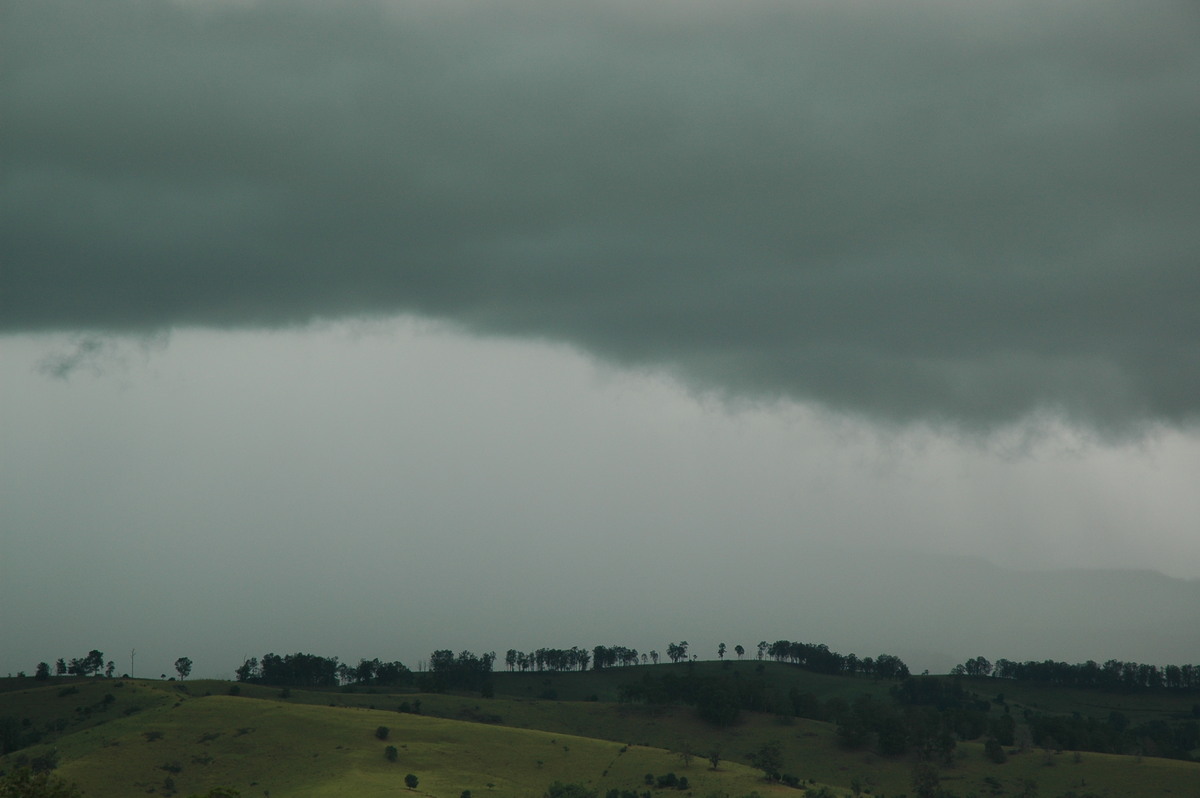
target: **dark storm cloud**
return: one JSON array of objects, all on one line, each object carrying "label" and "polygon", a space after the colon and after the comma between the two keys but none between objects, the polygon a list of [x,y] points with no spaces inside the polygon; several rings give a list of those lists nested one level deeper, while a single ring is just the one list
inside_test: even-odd
[{"label": "dark storm cloud", "polygon": [[639,3],[203,2],[20,0],[7,4],[3,24],[3,262],[0,280],[0,331],[149,331],[184,325],[258,328],[347,315],[413,312],[447,318],[475,331],[566,340],[616,362],[667,368],[695,385],[737,395],[794,397],[882,419],[942,421],[987,428],[1038,411],[1059,412],[1102,427],[1195,420],[1200,401],[1200,12],[1189,2]]}]

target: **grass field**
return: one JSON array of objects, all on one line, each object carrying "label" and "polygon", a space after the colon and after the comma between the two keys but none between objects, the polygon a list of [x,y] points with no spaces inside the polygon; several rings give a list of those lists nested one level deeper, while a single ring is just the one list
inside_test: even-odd
[{"label": "grass field", "polygon": [[[632,669],[572,674],[496,674],[496,698],[366,690],[303,691],[251,685],[233,685],[220,681],[168,682],[141,680],[66,679],[45,684],[26,680],[0,680],[0,713],[46,734],[43,742],[0,759],[0,768],[10,767],[18,754],[34,758],[56,749],[60,773],[97,798],[148,794],[189,796],[219,785],[234,787],[244,796],[362,796],[411,794],[455,798],[470,789],[472,797],[541,796],[553,780],[579,782],[599,790],[629,790],[667,798],[676,792],[646,787],[644,774],[687,776],[691,796],[798,795],[798,790],[766,782],[750,764],[752,754],[771,741],[780,744],[784,772],[798,776],[809,792],[827,785],[840,797],[857,788],[873,796],[911,795],[913,759],[840,749],[831,723],[746,712],[735,726],[720,729],[700,721],[691,708],[623,704],[612,701],[622,681],[641,677]],[[953,762],[940,770],[942,786],[959,796],[1021,795],[1033,781],[1039,796],[1200,796],[1200,764],[1195,762],[1030,749],[1014,751],[1003,765],[989,761],[978,743],[959,742]],[[1168,696],[1133,697],[1039,689],[1004,683],[1008,704],[1064,713],[1121,711],[1146,717],[1179,715],[1191,704]],[[781,693],[794,686],[823,698],[885,692],[888,686],[868,680],[828,677],[766,662],[760,672]],[[420,779],[416,791],[405,790],[404,776],[411,773]],[[711,751],[720,752],[719,770],[713,771],[706,758]],[[996,680],[982,680],[978,692],[995,691]],[[403,702],[414,708],[419,700],[421,714],[397,711]],[[390,728],[387,741],[376,738],[379,726]],[[396,762],[384,756],[389,744],[397,749]],[[722,669],[718,663],[698,663],[697,668]]]}]

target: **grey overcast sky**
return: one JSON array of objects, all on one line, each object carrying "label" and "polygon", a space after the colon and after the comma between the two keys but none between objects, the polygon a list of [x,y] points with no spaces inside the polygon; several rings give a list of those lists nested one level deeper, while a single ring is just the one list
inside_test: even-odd
[{"label": "grey overcast sky", "polygon": [[617,643],[648,649],[686,638],[706,657],[717,645],[790,637],[868,655],[887,649],[937,669],[972,656],[1200,661],[1200,35],[1200,7],[1190,0],[687,2],[411,2],[407,0],[8,0],[0,13],[0,673],[101,647],[124,670],[132,647],[147,674],[189,654],[201,675],[229,675],[244,655],[291,651],[418,660],[435,647],[494,649]]}]

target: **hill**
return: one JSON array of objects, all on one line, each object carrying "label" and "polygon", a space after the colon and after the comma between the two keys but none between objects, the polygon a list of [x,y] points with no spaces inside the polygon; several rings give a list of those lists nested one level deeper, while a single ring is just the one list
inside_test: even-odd
[{"label": "hill", "polygon": [[[883,756],[876,741],[848,748],[836,724],[777,711],[741,713],[736,723],[722,728],[703,721],[692,707],[617,700],[623,685],[669,674],[730,675],[763,679],[773,699],[807,693],[821,705],[856,706],[865,694],[879,703],[889,700],[887,682],[814,674],[777,662],[748,662],[650,666],[575,673],[496,673],[493,698],[462,694],[426,694],[381,688],[302,690],[214,681],[178,682],[103,679],[11,680],[0,686],[0,720],[42,739],[0,758],[0,769],[22,760],[57,760],[58,771],[96,798],[137,794],[190,795],[220,785],[235,787],[244,796],[394,795],[410,772],[420,779],[416,792],[440,798],[543,795],[553,781],[582,783],[598,792],[667,798],[678,793],[656,785],[667,772],[688,778],[687,796],[800,795],[798,791],[766,780],[753,763],[768,747],[777,747],[781,771],[814,796],[825,787],[838,796],[855,791],[880,797],[912,793],[915,755]],[[1001,765],[987,756],[982,742],[959,741],[937,770],[943,789],[956,796],[1020,795],[1036,784],[1038,796],[1180,796],[1193,794],[1200,781],[1200,763],[1133,755],[1100,754],[1031,744],[1024,718],[1039,715],[1090,718],[1121,711],[1140,723],[1189,715],[1188,699],[1164,694],[1113,695],[1042,688],[993,679],[967,680],[971,692],[988,697],[991,715],[1012,714],[1023,722]],[[714,771],[706,757],[716,752],[719,769]],[[384,756],[389,745],[396,748],[396,762]],[[380,726],[389,728],[386,741],[375,735]],[[999,684],[1006,692],[1000,704],[994,694]]]}]

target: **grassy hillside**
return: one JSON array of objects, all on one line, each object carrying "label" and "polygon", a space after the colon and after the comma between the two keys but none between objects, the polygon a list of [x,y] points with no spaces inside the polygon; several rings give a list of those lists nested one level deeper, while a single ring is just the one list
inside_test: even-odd
[{"label": "grassy hillside", "polygon": [[[476,796],[540,796],[553,780],[581,782],[605,792],[610,789],[645,790],[644,775],[674,772],[689,779],[692,793],[744,795],[756,790],[765,795],[785,790],[763,784],[759,772],[737,763],[723,763],[715,773],[702,758],[687,764],[667,750],[551,732],[361,708],[242,696],[185,694],[178,689],[208,686],[125,682],[121,689],[102,679],[78,685],[78,691],[65,697],[82,705],[103,701],[104,690],[137,699],[110,703],[101,722],[69,725],[51,741],[17,752],[32,758],[56,749],[60,775],[78,783],[89,797],[104,798],[137,794],[186,795],[220,785],[235,787],[245,795],[307,796],[392,795],[403,788],[406,773],[419,776],[418,794],[454,797],[469,789]],[[61,685],[10,693],[0,705],[1,713],[25,712],[33,724],[62,712]],[[397,761],[389,762],[384,753],[389,744],[397,749]],[[375,736],[380,725],[390,728],[386,741]],[[10,754],[0,765],[10,767],[17,758]]]},{"label": "grassy hillside", "polygon": [[[678,795],[799,795],[798,790],[767,784],[749,762],[767,743],[778,742],[785,772],[799,777],[810,792],[830,784],[840,797],[856,787],[874,796],[912,795],[913,757],[882,757],[868,749],[848,751],[838,745],[833,724],[766,713],[743,713],[736,725],[722,729],[700,721],[689,706],[656,707],[612,702],[622,683],[680,666],[663,665],[598,672],[559,674],[496,674],[496,698],[371,690],[306,691],[247,685],[210,681],[180,683],[131,680],[80,679],[44,684],[25,679],[18,689],[0,690],[0,718],[14,718],[24,729],[44,735],[42,742],[0,759],[0,768],[11,767],[19,756],[37,757],[56,749],[60,774],[81,784],[88,796],[187,795],[218,785],[234,786],[245,796],[391,795],[402,789],[408,772],[421,779],[415,793],[441,797],[538,796],[555,780],[583,782],[600,791],[629,790],[664,798],[678,793],[646,787],[645,773],[687,775],[690,789]],[[1200,763],[1013,747],[1007,762],[998,765],[985,757],[981,743],[959,742],[952,763],[940,769],[942,786],[958,796],[1021,795],[1032,781],[1039,796],[1186,796],[1200,794]],[[1186,700],[1163,695],[1124,696],[1042,689],[1004,682],[1009,710],[1105,714],[1115,709],[1140,717],[1172,717],[1191,710]],[[889,685],[866,679],[824,676],[773,663],[696,664],[698,671],[745,670],[770,679],[772,692],[783,696],[793,687],[822,697],[850,699],[862,691],[884,696]],[[998,681],[980,680],[977,692],[991,696]],[[719,751],[721,764],[714,773],[705,757]],[[386,742],[374,734],[380,725],[391,729]],[[389,744],[398,749],[395,763],[384,757]]]}]

